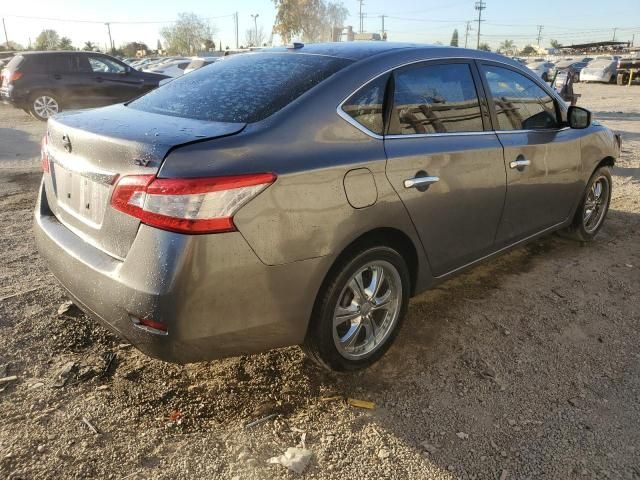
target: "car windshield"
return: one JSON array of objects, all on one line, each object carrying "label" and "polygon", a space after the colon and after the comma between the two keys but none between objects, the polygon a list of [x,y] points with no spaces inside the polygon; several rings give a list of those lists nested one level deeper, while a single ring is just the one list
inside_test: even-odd
[{"label": "car windshield", "polygon": [[258,53],[231,56],[172,81],[128,104],[132,108],[154,113],[210,121],[248,123],[259,121],[276,112],[325,79],[352,62],[345,59],[324,56],[286,53]]}]

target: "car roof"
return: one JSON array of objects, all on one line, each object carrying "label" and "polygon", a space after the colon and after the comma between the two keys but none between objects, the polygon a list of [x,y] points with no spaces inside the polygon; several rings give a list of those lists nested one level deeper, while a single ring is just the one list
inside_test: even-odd
[{"label": "car roof", "polygon": [[287,52],[308,54],[321,55],[344,58],[356,61],[375,55],[393,50],[414,48],[429,49],[435,49],[442,48],[444,46],[423,44],[394,42],[376,41],[355,41],[351,42],[339,42],[310,44],[298,43],[294,43],[293,46],[287,46],[264,49],[260,51],[265,53],[274,52]]},{"label": "car roof", "polygon": [[86,55],[93,54],[106,55],[110,56],[109,54],[105,54],[100,52],[86,51],[62,50],[59,51],[55,50],[50,51],[33,51],[21,52],[18,54],[25,56],[31,56],[48,55],[57,54],[55,55],[66,54],[82,54]]}]

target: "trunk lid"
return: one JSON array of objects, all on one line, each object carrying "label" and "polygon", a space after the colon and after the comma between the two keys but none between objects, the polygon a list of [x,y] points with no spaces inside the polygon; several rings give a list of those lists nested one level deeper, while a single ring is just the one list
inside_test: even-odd
[{"label": "trunk lid", "polygon": [[245,123],[231,123],[211,122],[174,117],[127,108],[121,104],[94,110],[63,113],[48,121],[48,147],[50,163],[50,174],[45,176],[45,185],[51,210],[60,221],[82,238],[108,254],[121,259],[125,257],[136,235],[140,224],[139,220],[110,207],[110,198],[115,183],[120,176],[157,174],[162,162],[171,149],[184,144],[236,134],[245,127]]}]

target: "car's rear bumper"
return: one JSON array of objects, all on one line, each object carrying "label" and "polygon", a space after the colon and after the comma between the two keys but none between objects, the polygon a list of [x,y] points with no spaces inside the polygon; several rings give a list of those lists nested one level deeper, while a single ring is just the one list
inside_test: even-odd
[{"label": "car's rear bumper", "polygon": [[[279,266],[267,266],[261,262],[238,232],[213,235],[190,236],[167,232],[142,225],[125,261],[117,260],[89,244],[58,221],[49,209],[45,192],[41,187],[35,211],[34,231],[38,248],[55,276],[81,308],[148,355],[171,362],[185,363],[263,351],[271,348],[302,343],[316,294],[324,275],[327,259],[316,259]],[[142,330],[134,324],[132,317],[152,319],[167,325],[167,335],[158,335]]]},{"label": "car's rear bumper", "polygon": [[26,108],[26,99],[16,94],[16,93],[12,86],[6,87],[0,87],[0,101],[5,104],[9,104],[14,106],[18,108]]}]

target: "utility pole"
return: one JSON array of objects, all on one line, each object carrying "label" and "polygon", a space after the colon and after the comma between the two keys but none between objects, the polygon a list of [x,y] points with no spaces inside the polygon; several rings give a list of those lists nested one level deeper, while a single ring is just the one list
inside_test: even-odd
[{"label": "utility pole", "polygon": [[634,46],[635,36],[635,32],[632,36],[631,45],[629,46],[633,47]]},{"label": "utility pole", "polygon": [[466,22],[465,39],[465,48],[467,48],[468,44],[468,40],[469,34],[471,30],[471,22],[469,21]]},{"label": "utility pole", "polygon": [[543,25],[538,25],[537,28],[538,28],[537,45],[540,46],[541,40],[541,33],[543,29]]},{"label": "utility pole", "polygon": [[2,17],[2,22],[4,31],[6,44],[7,50],[9,50],[9,43],[6,26],[4,17],[3,19]]},{"label": "utility pole", "polygon": [[110,29],[110,23],[108,22],[104,24],[106,25],[108,30],[109,42],[111,50],[111,53],[113,53],[114,47]]},{"label": "utility pole", "polygon": [[617,28],[613,28],[613,34],[612,41],[615,42],[616,40],[616,32],[618,28],[616,27]]},{"label": "utility pole", "polygon": [[385,33],[385,20],[386,14],[385,16],[384,14],[380,16],[381,20],[381,33],[383,37]]},{"label": "utility pole", "polygon": [[482,0],[475,2],[475,8],[478,12],[478,18],[477,23],[478,21],[477,43],[477,49],[479,49],[480,45],[481,29],[482,15],[482,11],[487,8],[486,7],[486,3]]},{"label": "utility pole", "polygon": [[255,33],[254,40],[254,46],[259,46],[258,43],[258,34],[257,19],[259,15],[260,14],[251,14],[250,16],[253,18],[254,22],[254,29]]},{"label": "utility pole", "polygon": [[238,21],[239,23],[238,16],[238,12],[235,12],[234,15],[235,30],[236,48],[237,50],[239,47],[239,34]]},{"label": "utility pole", "polygon": [[359,30],[360,33],[363,33],[364,28],[364,24],[363,19],[364,18],[362,8],[363,8],[364,0],[358,0],[359,2],[359,17],[360,21]]}]

